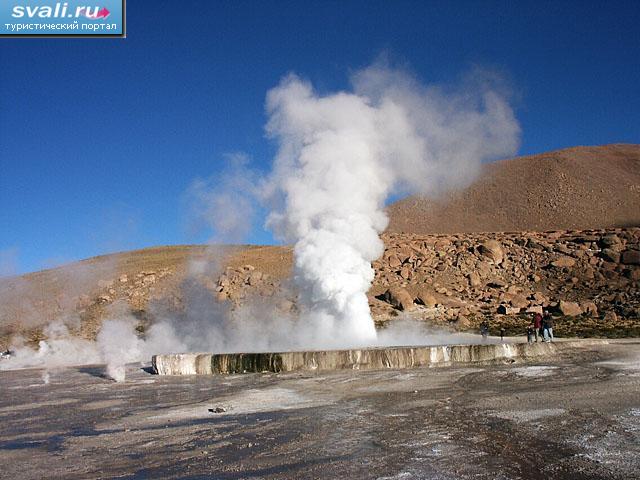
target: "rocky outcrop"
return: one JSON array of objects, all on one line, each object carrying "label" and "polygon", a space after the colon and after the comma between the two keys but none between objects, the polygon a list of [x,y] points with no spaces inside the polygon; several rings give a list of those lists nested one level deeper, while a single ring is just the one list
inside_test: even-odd
[{"label": "rocky outcrop", "polygon": [[[380,324],[392,319],[400,313],[458,329],[476,329],[482,320],[513,327],[513,332],[522,333],[524,324],[532,313],[548,310],[577,324],[569,333],[613,331],[613,337],[640,334],[640,228],[618,228],[601,230],[436,235],[384,234],[385,252],[373,263],[375,278],[367,297],[375,320]],[[286,275],[291,264],[290,250],[279,247],[254,247],[250,256],[242,254],[226,269],[212,272],[194,269],[191,254],[199,248],[201,256],[207,252],[203,247],[165,247],[124,254],[119,263],[108,258],[0,281],[0,348],[9,348],[11,335],[20,334],[34,344],[44,338],[42,324],[48,319],[71,318],[81,320],[72,332],[86,338],[95,338],[103,319],[115,312],[131,314],[140,321],[140,332],[154,321],[156,312],[169,315],[182,313],[194,292],[199,300],[218,301],[233,309],[256,297],[273,297],[277,310],[296,313],[296,293],[287,289]],[[170,263],[166,257],[171,255],[180,255]]]},{"label": "rocky outcrop", "polygon": [[[448,235],[424,235],[388,234],[383,236],[386,248],[382,258],[373,264],[376,274],[372,290],[374,297],[393,287],[401,287],[411,294],[420,314],[435,321],[456,322],[459,318],[470,319],[472,324],[478,324],[482,318],[494,319],[502,314],[508,316],[541,311],[546,308],[559,315],[602,318],[610,311],[623,318],[640,318],[640,228],[621,228],[604,230],[480,234]],[[388,310],[376,309],[379,318],[390,318],[394,305],[388,304]]]}]

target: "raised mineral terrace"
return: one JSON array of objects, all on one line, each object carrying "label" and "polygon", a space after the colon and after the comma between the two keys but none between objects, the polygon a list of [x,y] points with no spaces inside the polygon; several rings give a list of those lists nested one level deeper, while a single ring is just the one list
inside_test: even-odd
[{"label": "raised mineral terrace", "polygon": [[271,372],[276,373],[298,371],[321,371],[351,369],[355,370],[398,369],[495,361],[506,359],[542,357],[551,355],[560,350],[573,349],[604,342],[603,340],[580,340],[557,343],[514,343],[396,347],[387,347],[341,350],[257,353],[232,353],[224,354],[202,353],[188,353],[157,355],[152,357],[152,365],[155,372],[161,375],[203,375]]}]

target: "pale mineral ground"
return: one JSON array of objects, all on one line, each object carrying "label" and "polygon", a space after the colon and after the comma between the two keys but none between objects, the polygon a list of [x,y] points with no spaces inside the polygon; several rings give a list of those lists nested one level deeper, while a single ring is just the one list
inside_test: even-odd
[{"label": "pale mineral ground", "polygon": [[561,352],[556,356],[522,361],[404,370],[313,372],[219,376],[153,376],[140,365],[128,365],[126,382],[116,383],[104,377],[104,366],[73,367],[57,370],[28,369],[0,372],[0,477],[16,479],[65,478],[125,478],[226,479],[259,478],[498,479],[636,479],[640,468],[640,340],[624,340]]}]

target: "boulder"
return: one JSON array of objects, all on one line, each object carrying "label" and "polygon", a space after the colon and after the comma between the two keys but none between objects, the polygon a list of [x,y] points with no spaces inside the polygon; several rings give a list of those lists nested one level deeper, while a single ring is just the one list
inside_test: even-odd
[{"label": "boulder", "polygon": [[574,258],[567,256],[562,256],[557,259],[551,262],[551,265],[557,268],[569,268],[574,266],[576,262]]},{"label": "boulder", "polygon": [[580,308],[581,308],[583,312],[588,314],[592,317],[597,317],[598,313],[598,310],[596,304],[592,301],[586,301],[580,303]]},{"label": "boulder", "polygon": [[506,305],[503,304],[498,307],[497,312],[497,313],[501,314],[510,315],[515,315],[519,314],[521,309],[516,307],[510,307]]},{"label": "boulder", "polygon": [[494,279],[487,283],[487,286],[494,288],[501,289],[506,287],[507,283],[502,280],[498,279]]},{"label": "boulder", "polygon": [[482,284],[481,279],[478,273],[476,272],[472,272],[468,274],[468,278],[470,286],[474,288],[480,287]]},{"label": "boulder", "polygon": [[401,266],[402,264],[398,257],[395,255],[391,255],[388,260],[388,263],[391,268],[395,269]]},{"label": "boulder", "polygon": [[404,311],[409,311],[415,308],[412,296],[410,295],[408,291],[401,287],[393,286],[388,289],[384,294],[384,300],[395,308]]},{"label": "boulder", "polygon": [[256,286],[262,280],[263,276],[261,272],[256,270],[253,270],[249,275],[246,281],[247,284],[252,286]]},{"label": "boulder", "polygon": [[548,304],[549,301],[547,297],[541,292],[534,292],[531,297],[532,298],[534,303],[538,304],[543,306]]},{"label": "boulder", "polygon": [[616,250],[608,248],[602,250],[600,254],[603,259],[608,262],[616,263],[620,263],[621,254]]},{"label": "boulder", "polygon": [[611,235],[607,235],[603,236],[599,243],[603,248],[614,248],[612,249],[620,248],[622,242],[620,238],[616,235],[614,234],[609,234]]},{"label": "boulder", "polygon": [[621,263],[629,265],[640,265],[640,251],[636,250],[624,250],[621,255]]},{"label": "boulder", "polygon": [[516,295],[512,295],[509,301],[512,307],[515,307],[519,309],[524,308],[526,308],[529,304],[529,302],[525,296],[521,294],[514,294]]},{"label": "boulder", "polygon": [[404,265],[401,270],[400,275],[403,279],[407,280],[410,279],[412,271],[410,267],[408,265]]},{"label": "boulder", "polygon": [[562,314],[566,316],[577,316],[582,314],[583,312],[581,308],[578,303],[574,302],[569,302],[562,300],[559,303],[559,309]]},{"label": "boulder", "polygon": [[471,327],[471,323],[469,319],[465,316],[460,314],[455,318],[455,327],[459,330],[469,329]]},{"label": "boulder", "polygon": [[481,256],[486,258],[492,261],[495,265],[499,265],[503,261],[504,257],[504,253],[503,249],[501,245],[498,241],[494,240],[488,240],[479,245],[479,252]]}]

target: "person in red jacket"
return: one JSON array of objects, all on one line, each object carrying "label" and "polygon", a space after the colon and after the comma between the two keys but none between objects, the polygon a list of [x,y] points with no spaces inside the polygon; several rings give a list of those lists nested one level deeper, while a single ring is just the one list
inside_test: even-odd
[{"label": "person in red jacket", "polygon": [[535,341],[538,342],[538,338],[542,336],[542,322],[543,318],[541,314],[539,313],[535,313],[534,318],[534,319]]}]

